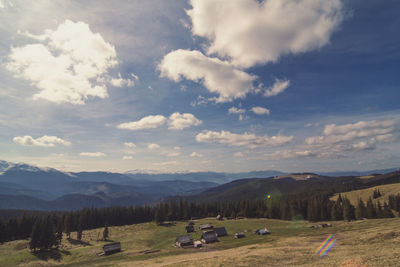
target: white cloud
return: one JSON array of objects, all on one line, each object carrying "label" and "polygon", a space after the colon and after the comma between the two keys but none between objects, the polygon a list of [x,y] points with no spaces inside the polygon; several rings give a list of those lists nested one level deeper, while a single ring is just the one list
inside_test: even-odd
[{"label": "white cloud", "polygon": [[123,156],[122,160],[131,160],[134,158],[131,156]]},{"label": "white cloud", "polygon": [[60,24],[56,30],[46,30],[44,34],[37,36],[27,33],[25,35],[36,40],[38,43],[30,44],[17,47],[12,47],[6,65],[7,69],[15,74],[15,76],[29,81],[41,91],[33,95],[33,99],[43,99],[57,103],[61,103],[84,104],[89,97],[94,97],[105,98],[109,96],[104,81],[109,68],[117,66],[117,56],[114,46],[104,40],[102,36],[98,33],[94,33],[90,30],[89,25],[83,22],[73,22],[67,19],[64,23]]},{"label": "white cloud", "polygon": [[118,125],[117,128],[122,129],[132,130],[136,130],[151,129],[156,128],[166,123],[167,118],[161,115],[157,115],[153,116],[151,115],[143,118],[138,121],[123,123]]},{"label": "white cloud", "polygon": [[137,145],[132,142],[126,142],[125,141],[124,146],[130,148],[135,148],[136,146]]},{"label": "white cloud", "polygon": [[190,155],[190,157],[196,158],[200,158],[204,156],[203,155],[199,153],[195,152],[192,152]]},{"label": "white cloud", "polygon": [[301,0],[297,1],[281,0],[270,0],[266,1],[244,0],[227,1],[223,0],[191,0],[192,9],[187,11],[192,21],[192,34],[210,39],[207,54],[217,54],[222,57],[229,57],[234,65],[247,68],[261,63],[276,62],[282,54],[296,54],[318,49],[329,43],[330,36],[343,19],[343,7],[340,0]]},{"label": "white cloud", "polygon": [[148,145],[148,149],[153,150],[159,149],[160,147],[160,145],[153,143]]},{"label": "white cloud", "polygon": [[271,112],[267,109],[262,107],[254,107],[250,110],[253,112],[258,115],[269,115],[270,113]]},{"label": "white cloud", "polygon": [[252,83],[257,77],[246,73],[234,67],[228,62],[215,58],[208,57],[204,55],[199,51],[191,51],[179,49],[171,52],[164,57],[158,68],[161,72],[161,77],[166,77],[178,83],[183,78],[197,82],[201,82],[210,92],[218,94],[218,98],[214,100],[217,102],[228,102],[238,98],[244,98],[247,94],[256,90]]},{"label": "white cloud", "polygon": [[161,115],[157,115],[153,116],[152,115],[144,117],[138,121],[123,123],[118,125],[117,128],[121,129],[136,130],[150,129],[157,128],[163,125],[167,122],[168,124],[168,129],[173,130],[181,130],[193,126],[197,126],[203,123],[202,121],[196,118],[193,114],[187,113],[182,113],[176,112],[170,115],[169,119]]},{"label": "white cloud", "polygon": [[236,157],[244,157],[244,154],[241,152],[237,152],[233,154],[235,158]]},{"label": "white cloud", "polygon": [[244,109],[234,107],[230,107],[232,108],[229,108],[228,113],[231,114],[243,114],[247,111]]},{"label": "white cloud", "polygon": [[268,97],[275,96],[282,92],[287,88],[289,87],[290,83],[290,81],[288,80],[282,80],[276,79],[272,87],[264,91],[264,97]]},{"label": "white cloud", "polygon": [[265,156],[269,157],[274,160],[287,159],[300,158],[304,158],[315,157],[318,155],[308,150],[300,151],[282,150],[284,151],[276,151],[273,153],[269,154],[265,154]]},{"label": "white cloud", "polygon": [[172,149],[176,150],[180,150],[181,148],[182,147],[176,146]]},{"label": "white cloud", "polygon": [[373,121],[362,121],[352,124],[339,125],[333,124],[326,125],[323,131],[323,136],[316,136],[310,137],[305,140],[306,144],[311,145],[323,145],[339,143],[344,142],[349,142],[358,139],[368,138],[372,138],[377,139],[374,141],[384,141],[388,140],[394,136],[391,135],[398,131],[399,119],[389,119],[389,120]]},{"label": "white cloud", "polygon": [[235,134],[228,131],[214,132],[216,131],[207,131],[200,133],[195,137],[198,142],[217,143],[228,144],[234,146],[245,146],[251,148],[266,147],[273,146],[277,146],[285,144],[293,140],[293,136],[287,136],[279,135],[270,137],[266,135],[262,136],[257,136],[253,134],[246,133],[242,134]]},{"label": "white cloud", "polygon": [[130,79],[124,79],[122,78],[120,73],[118,73],[118,78],[112,78],[109,83],[115,87],[130,87],[134,86],[134,81]]},{"label": "white cloud", "polygon": [[101,152],[82,152],[81,151],[80,156],[93,157],[103,157],[107,155]]},{"label": "white cloud", "polygon": [[181,114],[177,112],[175,112],[169,117],[169,121],[168,122],[169,126],[168,129],[177,130],[181,130],[185,128],[187,128],[191,126],[197,126],[203,123],[202,122],[202,121],[198,119],[193,115],[189,113],[185,113]]},{"label": "white cloud", "polygon": [[306,158],[315,157],[321,158],[344,157],[348,157],[350,153],[360,152],[370,150],[375,150],[379,144],[395,142],[399,139],[399,119],[382,119],[384,120],[363,121],[342,125],[330,124],[325,126],[323,132],[323,136],[313,136],[305,139],[305,144],[295,146],[292,150],[277,151],[271,154],[265,154],[275,160],[280,159]]},{"label": "white cloud", "polygon": [[176,152],[167,152],[167,156],[170,157],[176,157],[181,155],[181,153],[179,152],[174,151]]},{"label": "white cloud", "polygon": [[30,136],[18,136],[13,138],[13,141],[18,144],[24,146],[32,146],[49,147],[53,147],[57,144],[61,144],[62,145],[67,146],[71,145],[71,143],[56,136],[49,136],[45,135],[41,137],[36,139]]}]

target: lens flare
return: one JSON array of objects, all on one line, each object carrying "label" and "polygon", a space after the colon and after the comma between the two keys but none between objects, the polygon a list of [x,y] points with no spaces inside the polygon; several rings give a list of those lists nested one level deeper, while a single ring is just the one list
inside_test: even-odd
[{"label": "lens flare", "polygon": [[266,195],[267,199],[270,199],[272,197],[270,196],[272,195],[268,194]]},{"label": "lens flare", "polygon": [[336,239],[334,238],[332,233],[331,235],[327,237],[321,245],[315,250],[315,254],[318,255],[319,255],[323,258],[336,243]]}]

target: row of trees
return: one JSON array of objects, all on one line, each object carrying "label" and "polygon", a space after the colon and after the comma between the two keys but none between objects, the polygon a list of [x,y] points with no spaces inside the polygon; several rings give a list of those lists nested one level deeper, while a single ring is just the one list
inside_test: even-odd
[{"label": "row of trees", "polygon": [[154,221],[159,224],[165,221],[187,220],[193,217],[204,217],[222,215],[226,217],[244,216],[250,218],[262,217],[289,220],[299,218],[311,221],[328,220],[351,220],[365,218],[385,218],[394,216],[391,210],[400,211],[400,194],[389,196],[389,203],[374,203],[370,197],[365,204],[361,199],[355,207],[345,198],[340,195],[336,201],[329,200],[330,192],[313,194],[307,193],[284,196],[273,196],[269,199],[261,200],[246,200],[227,202],[199,203],[190,203],[183,200],[166,203],[159,203],[153,206],[119,207],[112,207],[99,209],[89,208],[78,211],[28,215],[24,215],[16,219],[12,218],[7,221],[0,221],[0,243],[13,240],[31,238],[31,249],[46,247],[57,247],[64,232],[69,239],[71,232],[78,232],[78,240],[82,235],[82,231],[107,226],[119,226]]}]

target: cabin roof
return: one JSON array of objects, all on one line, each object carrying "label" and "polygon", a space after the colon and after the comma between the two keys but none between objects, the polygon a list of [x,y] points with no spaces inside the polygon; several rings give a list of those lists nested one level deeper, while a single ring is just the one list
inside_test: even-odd
[{"label": "cabin roof", "polygon": [[180,243],[193,243],[193,239],[191,235],[189,234],[185,235],[184,235],[177,237],[176,241]]},{"label": "cabin roof", "polygon": [[214,230],[217,234],[218,236],[222,236],[227,235],[227,232],[225,227],[216,227],[218,228],[214,228]]}]

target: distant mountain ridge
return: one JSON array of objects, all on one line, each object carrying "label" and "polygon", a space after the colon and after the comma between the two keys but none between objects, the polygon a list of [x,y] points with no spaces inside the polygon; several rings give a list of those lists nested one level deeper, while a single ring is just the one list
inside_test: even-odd
[{"label": "distant mountain ridge", "polygon": [[[218,191],[222,188],[228,188],[243,184],[247,184],[242,190],[232,189],[232,194],[226,194],[227,198],[234,198],[239,191],[244,197],[251,191],[249,187],[260,186],[257,181],[272,180],[279,178],[281,184],[287,183],[285,176],[291,175],[278,171],[260,171],[237,173],[199,172],[169,173],[139,173],[133,172],[123,173],[101,172],[67,172],[59,171],[53,168],[43,168],[21,163],[12,163],[0,160],[0,208],[53,210],[82,208],[83,207],[101,207],[113,205],[120,205],[124,206],[133,205],[149,204],[171,196],[185,196],[196,195],[203,192],[207,194]],[[372,173],[379,173],[379,169],[367,172],[358,172],[359,175],[368,175]],[[307,180],[307,177],[297,176],[301,180]],[[326,173],[320,177],[327,176],[331,173]],[[256,181],[249,185],[248,181]],[[339,174],[346,174],[345,171]]]}]

